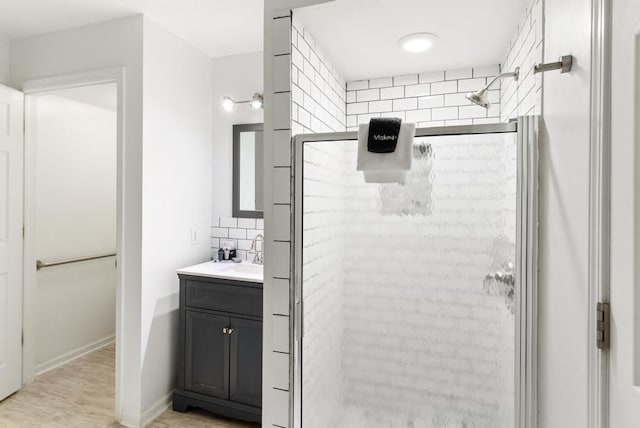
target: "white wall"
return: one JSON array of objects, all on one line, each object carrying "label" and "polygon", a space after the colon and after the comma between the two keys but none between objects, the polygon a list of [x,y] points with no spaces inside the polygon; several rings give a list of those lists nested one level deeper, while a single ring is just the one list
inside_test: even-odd
[{"label": "white wall", "polygon": [[[175,358],[177,354],[177,319],[179,282],[175,272],[178,268],[210,260],[211,186],[212,160],[211,103],[211,62],[208,57],[145,17],[144,22],[144,75],[143,151],[142,284],[141,327],[142,365],[142,423],[147,422],[168,405],[175,380]],[[197,233],[197,243],[191,241],[192,229]]]},{"label": "white wall", "polygon": [[543,102],[544,124],[541,134],[540,148],[539,215],[539,335],[538,386],[539,426],[547,428],[574,427],[586,427],[588,414],[588,373],[587,366],[588,348],[594,345],[594,338],[588,336],[588,313],[595,308],[589,307],[588,284],[589,195],[590,61],[590,36],[591,2],[587,0],[544,0],[545,30],[544,61],[556,61],[561,55],[572,54],[575,58],[571,73],[548,72],[543,75]]},{"label": "white wall", "polygon": [[7,85],[8,81],[9,73],[9,40],[0,39],[0,84]]},{"label": "white wall", "polygon": [[[140,352],[141,264],[142,242],[141,238],[142,206],[142,40],[143,27],[140,15],[68,30],[12,41],[10,48],[10,85],[18,89],[29,80],[116,67],[125,67],[125,90],[123,104],[125,113],[123,134],[124,140],[119,158],[122,177],[121,188],[127,190],[122,194],[123,214],[121,220],[121,232],[125,238],[120,241],[118,265],[123,294],[120,298],[121,304],[119,317],[122,325],[126,326],[118,339],[122,358],[117,359],[120,381],[116,404],[118,420],[134,419],[141,413],[140,388],[141,378],[140,373],[141,363]],[[25,335],[25,353],[33,350],[34,343]],[[25,323],[25,330],[34,331],[33,326]]]},{"label": "white wall", "polygon": [[[44,95],[34,98],[30,113],[36,156],[36,256],[38,260],[53,261],[116,252],[116,194],[117,112],[55,95]],[[90,350],[93,343],[97,345],[112,341],[115,336],[115,313],[116,271],[113,257],[43,269],[37,272],[37,372],[66,361],[71,354]],[[116,92],[115,83],[101,90]]]},{"label": "white wall", "polygon": [[225,111],[221,105],[222,96],[229,96],[236,100],[249,100],[255,92],[263,92],[264,85],[263,76],[263,56],[262,52],[246,54],[216,58],[212,60],[212,88],[211,92],[213,105],[212,115],[213,137],[213,178],[212,197],[213,205],[212,214],[214,223],[218,221],[219,217],[230,217],[232,213],[232,187],[233,159],[232,128],[234,124],[263,123],[263,109],[256,110],[245,104],[239,105],[231,112]]},{"label": "white wall", "polygon": [[[178,281],[175,268],[208,260],[210,251],[209,232],[211,217],[211,62],[209,58],[140,15],[64,31],[13,41],[11,45],[11,85],[20,88],[28,80],[107,68],[125,67],[124,124],[124,143],[119,156],[124,215],[121,230],[125,239],[120,243],[118,263],[122,277],[120,319],[123,329],[119,338],[119,370],[120,388],[117,392],[117,418],[128,426],[136,426],[165,407],[175,378],[173,370]],[[191,245],[191,229],[197,232],[198,244]],[[146,109],[143,116],[143,85]]]}]

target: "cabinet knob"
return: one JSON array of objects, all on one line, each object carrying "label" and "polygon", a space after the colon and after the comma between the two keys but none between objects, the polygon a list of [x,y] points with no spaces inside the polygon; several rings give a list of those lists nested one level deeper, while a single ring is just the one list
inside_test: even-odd
[{"label": "cabinet knob", "polygon": [[227,328],[223,328],[222,331],[225,335],[226,334],[228,333],[228,329]]},{"label": "cabinet knob", "polygon": [[228,330],[228,334],[231,334],[229,335],[233,334],[234,330],[233,328],[229,328]]}]

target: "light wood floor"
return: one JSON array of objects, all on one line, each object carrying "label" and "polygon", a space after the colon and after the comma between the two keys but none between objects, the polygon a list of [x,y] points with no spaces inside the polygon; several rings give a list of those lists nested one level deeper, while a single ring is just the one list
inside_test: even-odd
[{"label": "light wood floor", "polygon": [[[0,428],[115,428],[121,426],[115,421],[114,412],[115,368],[115,345],[110,345],[99,350],[40,376],[32,383],[24,387],[17,393],[0,403]],[[205,412],[196,410],[183,414],[168,410],[148,426],[154,428],[186,427],[201,428],[243,428],[258,426],[219,418]]]}]

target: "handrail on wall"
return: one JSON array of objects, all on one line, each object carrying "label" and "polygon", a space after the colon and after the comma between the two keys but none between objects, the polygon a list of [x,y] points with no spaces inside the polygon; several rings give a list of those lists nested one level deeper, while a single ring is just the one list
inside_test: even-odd
[{"label": "handrail on wall", "polygon": [[44,268],[62,265],[80,262],[94,260],[99,259],[116,256],[116,253],[109,253],[105,254],[102,254],[94,256],[85,257],[69,259],[50,262],[44,262],[40,260],[36,260],[36,269],[39,270]]}]

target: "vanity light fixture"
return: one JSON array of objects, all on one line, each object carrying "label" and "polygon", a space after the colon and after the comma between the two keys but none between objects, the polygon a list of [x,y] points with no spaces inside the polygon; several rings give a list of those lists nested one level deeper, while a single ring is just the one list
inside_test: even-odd
[{"label": "vanity light fixture", "polygon": [[263,102],[264,98],[262,93],[255,93],[254,94],[251,100],[247,100],[237,101],[232,99],[231,97],[225,96],[222,99],[222,106],[226,111],[231,112],[237,104],[249,104],[252,108],[257,109],[263,108]]},{"label": "vanity light fixture", "polygon": [[226,96],[225,95],[222,99],[222,106],[225,110],[230,112],[231,111],[234,109],[235,102],[230,97]]},{"label": "vanity light fixture", "polygon": [[399,41],[400,46],[406,51],[412,53],[417,53],[424,52],[431,48],[437,36],[431,33],[415,33],[409,34],[401,38]]},{"label": "vanity light fixture", "polygon": [[250,103],[250,106],[255,109],[259,109],[263,107],[263,95],[259,93],[254,93],[253,97]]}]

